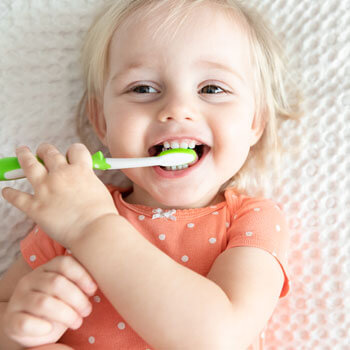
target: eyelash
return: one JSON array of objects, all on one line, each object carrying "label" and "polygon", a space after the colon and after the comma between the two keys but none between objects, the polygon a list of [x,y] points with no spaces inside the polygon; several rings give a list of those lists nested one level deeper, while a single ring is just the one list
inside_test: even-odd
[{"label": "eyelash", "polygon": [[[226,90],[221,87],[214,84],[209,84],[205,86],[201,89],[201,90],[208,87],[213,88],[217,88],[221,90],[222,90],[222,92],[211,94],[209,95],[225,94],[229,94],[230,92]],[[143,93],[138,93],[135,91],[136,89],[141,87],[144,88],[144,87],[148,88],[148,87],[153,89],[156,90],[156,89],[151,86],[144,84],[140,84],[142,85],[138,85],[131,88],[128,92],[132,92],[134,93],[141,94]]]}]

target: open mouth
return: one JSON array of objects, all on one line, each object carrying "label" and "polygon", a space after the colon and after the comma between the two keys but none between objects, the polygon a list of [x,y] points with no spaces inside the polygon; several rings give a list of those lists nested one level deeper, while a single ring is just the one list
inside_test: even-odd
[{"label": "open mouth", "polygon": [[[193,166],[200,160],[203,155],[203,154],[205,151],[209,151],[210,147],[204,144],[199,144],[201,145],[196,145],[194,146],[196,147],[192,148],[196,153],[198,158],[197,159],[195,162],[189,165],[188,166],[188,167],[192,167]],[[163,145],[164,144],[160,144],[158,145],[152,146],[148,151],[150,155],[151,156],[155,156],[159,155],[162,151],[166,150]],[[171,171],[172,169],[171,170],[166,168],[167,167],[160,166],[162,169]]]}]

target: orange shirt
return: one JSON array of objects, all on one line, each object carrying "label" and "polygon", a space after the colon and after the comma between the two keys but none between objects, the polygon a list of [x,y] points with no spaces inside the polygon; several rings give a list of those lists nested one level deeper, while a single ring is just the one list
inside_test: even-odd
[{"label": "orange shirt", "polygon": [[[122,189],[111,185],[107,185],[120,215],[125,216],[143,236],[177,262],[206,277],[215,259],[224,251],[232,247],[243,246],[257,247],[265,250],[274,256],[282,268],[285,278],[280,298],[285,296],[289,290],[289,280],[285,268],[286,258],[285,254],[289,243],[289,231],[285,216],[276,202],[270,199],[251,197],[239,194],[231,188],[225,191],[225,201],[212,206],[202,208],[175,210],[162,210],[141,205],[129,204],[123,200],[123,195],[129,193],[131,189]],[[138,336],[113,307],[99,289],[90,299],[93,309],[90,315],[84,319],[83,325],[77,330],[68,329],[59,342],[72,346],[75,350],[98,349],[104,350],[113,349],[141,350],[152,349],[142,338]],[[70,255],[69,251],[46,235],[37,225],[20,244],[22,254],[24,258],[33,269],[45,263],[59,255]],[[249,350],[263,350],[263,338],[261,334],[249,348]]]}]

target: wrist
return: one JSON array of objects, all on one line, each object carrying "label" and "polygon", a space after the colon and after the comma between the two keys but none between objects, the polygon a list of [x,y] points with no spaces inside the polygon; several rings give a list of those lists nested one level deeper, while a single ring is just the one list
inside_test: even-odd
[{"label": "wrist", "polygon": [[70,240],[69,245],[67,248],[72,251],[73,255],[75,248],[79,246],[82,241],[89,239],[90,236],[98,233],[105,230],[112,225],[114,226],[126,219],[115,212],[116,213],[107,213],[100,216],[96,218],[91,221],[80,230],[80,233]]}]

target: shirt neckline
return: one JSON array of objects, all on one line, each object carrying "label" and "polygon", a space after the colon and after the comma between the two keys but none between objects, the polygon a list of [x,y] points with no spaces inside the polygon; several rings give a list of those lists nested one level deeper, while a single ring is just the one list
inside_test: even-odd
[{"label": "shirt neckline", "polygon": [[[159,208],[151,207],[139,204],[133,204],[129,203],[124,200],[123,195],[131,190],[131,187],[125,188],[119,188],[113,185],[113,187],[117,192],[114,193],[113,196],[115,200],[119,205],[146,217],[152,218],[155,213],[154,211]],[[205,207],[196,208],[180,209],[176,209],[175,208],[176,212],[172,214],[177,220],[193,218],[202,216],[219,211],[228,204],[225,200],[216,204]],[[167,212],[173,209],[163,209],[161,208],[163,212]]]}]

